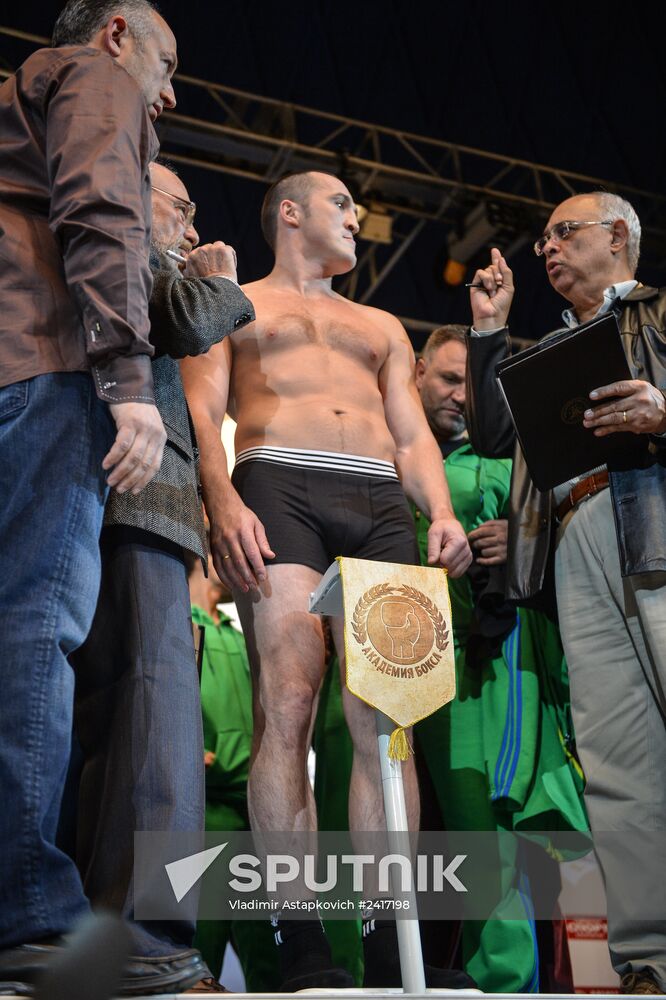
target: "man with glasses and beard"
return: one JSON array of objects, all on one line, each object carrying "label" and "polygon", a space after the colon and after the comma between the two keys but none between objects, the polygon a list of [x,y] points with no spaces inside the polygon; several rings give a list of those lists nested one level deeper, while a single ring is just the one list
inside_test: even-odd
[{"label": "man with glasses and beard", "polygon": [[[151,164],[153,223],[150,260],[154,283],[150,301],[151,339],[157,355],[152,363],[156,402],[168,434],[161,470],[140,498],[111,491],[106,507],[101,541],[102,583],[91,633],[71,659],[76,673],[75,729],[84,759],[80,783],[78,811],[77,861],[86,893],[94,905],[119,911],[130,920],[134,953],[159,967],[170,965],[174,982],[196,987],[190,992],[217,992],[220,988],[192,945],[196,916],[194,906],[191,921],[133,921],[133,832],[204,829],[204,789],[202,724],[184,549],[205,561],[208,552],[197,477],[196,450],[176,358],[201,353],[254,318],[253,307],[236,283],[236,256],[233,248],[219,241],[199,247],[194,221],[195,208],[181,179],[163,164]],[[170,253],[186,258],[181,273]],[[160,983],[166,991],[174,987],[164,977]]]},{"label": "man with glasses and beard", "polygon": [[[572,711],[580,759],[586,776],[585,800],[608,895],[608,935],[612,962],[621,979],[622,993],[662,993],[666,987],[666,909],[656,909],[654,886],[663,885],[665,870],[666,797],[663,777],[666,766],[666,404],[666,292],[641,285],[636,279],[641,227],[633,207],[618,195],[597,192],[569,198],[555,209],[534,251],[544,258],[549,282],[570,304],[563,314],[565,326],[572,327],[610,311],[616,313],[632,378],[592,390],[583,425],[598,437],[625,431],[636,436],[631,460],[594,469],[544,494],[535,489],[519,448],[515,455],[511,495],[507,595],[521,602],[531,599],[548,587],[548,569],[553,567],[561,633],[570,675]],[[469,427],[472,443],[482,454],[509,455],[515,439],[510,417],[497,392],[494,364],[507,354],[506,322],[513,294],[513,276],[499,250],[493,249],[490,267],[477,271],[471,293],[474,326],[469,341]]]}]

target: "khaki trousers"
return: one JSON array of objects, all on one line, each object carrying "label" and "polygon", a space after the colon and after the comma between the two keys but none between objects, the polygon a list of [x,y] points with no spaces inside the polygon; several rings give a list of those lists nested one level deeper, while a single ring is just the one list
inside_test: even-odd
[{"label": "khaki trousers", "polygon": [[658,572],[621,578],[610,493],[608,489],[580,503],[564,520],[558,531],[555,565],[558,607],[563,644],[570,671],[571,705],[579,754],[586,778],[585,800],[607,891],[609,946],[614,967],[619,974],[650,968],[665,989],[666,978],[666,573]]}]

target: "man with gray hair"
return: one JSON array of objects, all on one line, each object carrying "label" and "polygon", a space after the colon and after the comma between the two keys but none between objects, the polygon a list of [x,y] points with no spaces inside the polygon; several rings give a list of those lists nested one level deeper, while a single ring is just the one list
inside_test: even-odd
[{"label": "man with gray hair", "polygon": [[[0,442],[0,618],[2,685],[0,772],[0,993],[25,993],[59,949],[61,938],[89,909],[76,868],[54,843],[71,739],[73,674],[66,657],[84,641],[93,617],[100,578],[98,543],[107,489],[137,494],[159,470],[166,436],[153,391],[148,333],[150,202],[149,164],[159,147],[152,125],[164,107],[176,106],[171,80],[176,64],[176,40],[149,0],[72,0],[57,21],[54,48],[37,50],[0,89],[0,302]],[[126,972],[126,993],[153,992],[157,964],[130,962]]]},{"label": "man with gray hair", "polygon": [[[640,243],[640,225],[634,209],[617,195],[598,192],[568,198],[554,210],[543,234],[535,243],[535,252],[544,259],[550,284],[571,304],[562,317],[569,328],[613,310],[617,317],[632,378],[594,389],[583,423],[596,437],[626,431],[636,436],[631,457],[591,471],[544,494],[530,480],[520,449],[516,449],[511,494],[507,596],[523,602],[547,590],[547,567],[552,567],[563,643],[570,673],[572,710],[580,758],[586,775],[585,799],[608,895],[608,935],[611,957],[624,993],[662,993],[666,988],[666,922],[662,894],[653,892],[664,880],[666,729],[666,469],[666,291],[644,286],[635,279]],[[512,273],[498,249],[493,249],[490,267],[477,271],[471,295],[474,324],[469,343],[468,395],[470,436],[477,450],[494,456],[509,455],[515,439],[512,424],[495,386],[494,367],[508,351],[506,323],[513,294]]]}]

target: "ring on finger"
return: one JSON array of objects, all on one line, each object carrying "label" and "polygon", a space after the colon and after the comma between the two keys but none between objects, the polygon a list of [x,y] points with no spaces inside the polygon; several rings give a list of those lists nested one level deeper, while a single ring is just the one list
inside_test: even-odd
[{"label": "ring on finger", "polygon": [[627,424],[627,416],[626,411],[622,411],[623,421],[623,423]]},{"label": "ring on finger", "polygon": [[222,556],[223,560],[226,560],[231,558],[230,554],[226,554]]}]

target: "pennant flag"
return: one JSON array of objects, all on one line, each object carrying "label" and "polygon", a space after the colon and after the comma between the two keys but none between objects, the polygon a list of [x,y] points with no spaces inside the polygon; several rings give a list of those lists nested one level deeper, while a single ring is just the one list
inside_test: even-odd
[{"label": "pennant flag", "polygon": [[351,692],[392,719],[398,727],[391,737],[389,755],[396,759],[406,759],[409,753],[404,729],[431,714],[455,697],[455,668],[450,605],[446,571],[442,569],[385,563],[341,557],[339,561],[343,589],[344,623],[347,686]]}]

